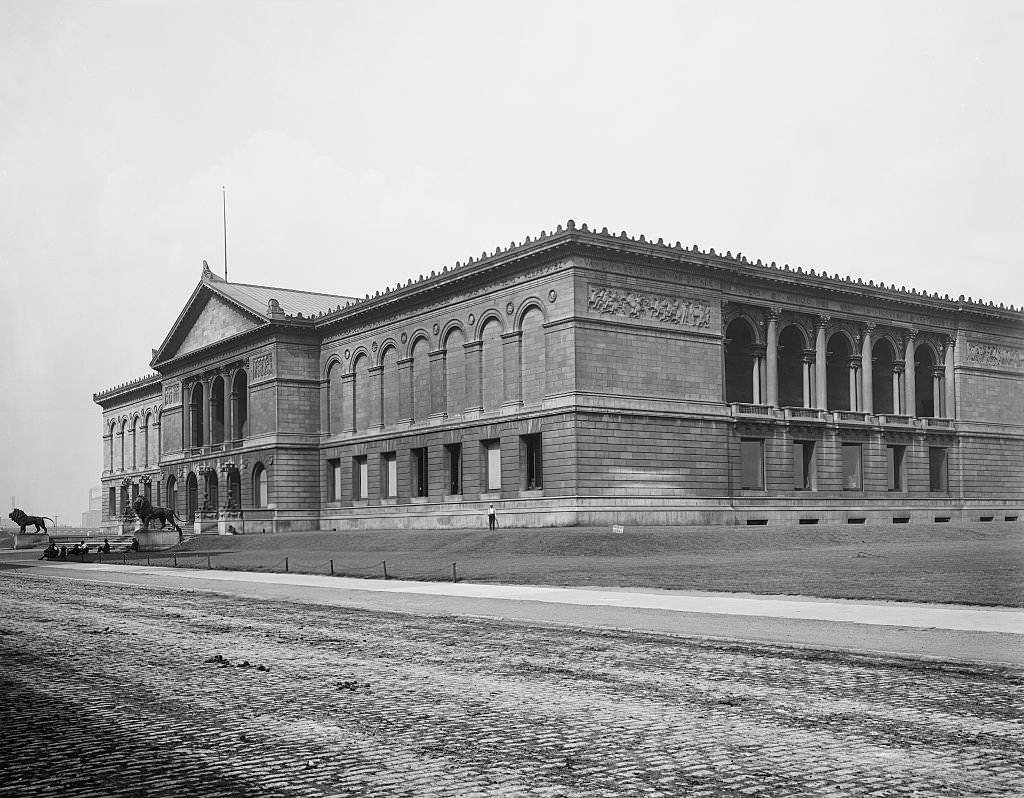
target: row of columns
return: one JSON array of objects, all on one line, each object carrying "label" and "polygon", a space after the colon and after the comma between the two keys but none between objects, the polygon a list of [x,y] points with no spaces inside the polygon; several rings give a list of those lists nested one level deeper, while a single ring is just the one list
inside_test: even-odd
[{"label": "row of columns", "polygon": [[[229,440],[235,440],[241,435],[241,431],[234,429],[238,418],[240,395],[234,390],[226,391],[227,401],[225,402],[222,435],[219,441],[213,441],[213,423],[216,413],[217,402],[211,389],[215,378],[199,380],[203,387],[205,401],[201,405],[192,398],[196,382],[188,388],[189,398],[187,419],[189,427],[184,432],[187,448],[194,446],[207,446]],[[193,441],[193,432],[200,417],[202,412],[202,442]],[[225,383],[234,385],[234,374],[228,377],[224,377]]]},{"label": "row of columns", "polygon": [[[780,311],[773,308],[768,313],[766,345],[754,347],[753,358],[754,403],[778,407],[778,326]],[[813,374],[815,387],[814,407],[827,409],[827,329],[830,317],[821,315],[816,322],[815,350],[805,351],[802,359],[804,407],[811,407],[810,387]],[[871,414],[873,410],[872,334],[876,325],[864,324],[860,354],[849,357],[849,396],[851,409]],[[915,344],[919,332],[911,328],[905,332],[904,362],[895,365],[892,372],[894,414],[916,415],[916,377]],[[954,339],[948,338],[944,345],[943,364],[932,369],[934,415],[952,417],[955,411],[954,366]],[[761,379],[762,358],[765,366],[765,396],[761,397]]]}]

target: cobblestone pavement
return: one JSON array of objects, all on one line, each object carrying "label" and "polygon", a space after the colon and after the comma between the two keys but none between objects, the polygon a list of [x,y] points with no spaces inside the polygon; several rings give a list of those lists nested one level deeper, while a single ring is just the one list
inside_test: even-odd
[{"label": "cobblestone pavement", "polygon": [[955,665],[759,645],[689,640],[649,634],[569,629],[472,618],[434,618],[174,590],[59,581],[26,572],[0,573],[0,723],[6,743],[0,765],[0,796],[196,796],[745,796],[983,796],[1024,794],[1024,671],[1015,668]]}]

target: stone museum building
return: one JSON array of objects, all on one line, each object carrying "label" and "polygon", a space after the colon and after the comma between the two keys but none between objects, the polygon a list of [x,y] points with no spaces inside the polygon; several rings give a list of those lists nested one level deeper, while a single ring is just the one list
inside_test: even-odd
[{"label": "stone museum building", "polygon": [[113,529],[130,520],[129,503],[141,493],[204,531],[268,532],[298,529],[486,527],[486,507],[493,502],[503,527],[644,524],[902,523],[1018,520],[1024,501],[1024,311],[772,263],[578,226],[568,226],[357,298],[227,282],[204,267],[200,281],[151,359],[152,374],[94,395],[103,412],[103,524]]}]

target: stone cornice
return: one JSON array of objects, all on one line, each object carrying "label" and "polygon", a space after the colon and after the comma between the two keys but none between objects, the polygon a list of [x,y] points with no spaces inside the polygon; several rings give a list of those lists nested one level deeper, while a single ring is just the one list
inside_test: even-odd
[{"label": "stone cornice", "polygon": [[[157,389],[163,379],[159,373],[153,373],[93,394],[93,403],[102,404],[110,400],[128,398],[134,394],[147,393],[156,385]],[[157,394],[161,393],[157,390]]]},{"label": "stone cornice", "polygon": [[603,228],[600,232],[592,231],[585,224],[579,227],[571,219],[563,230],[561,225],[551,234],[543,230],[537,239],[527,238],[522,242],[467,261],[420,278],[366,297],[315,319],[318,328],[354,321],[372,313],[389,311],[397,304],[415,304],[474,280],[482,280],[495,270],[521,267],[524,263],[576,254],[593,254],[695,267],[713,272],[720,278],[790,286],[843,299],[851,297],[942,312],[984,317],[1024,324],[1024,310],[966,298],[962,295],[955,299],[913,289],[899,288],[827,273],[749,260],[740,253],[718,254],[713,248],[703,251],[695,245],[685,249],[678,240],[673,246],[660,239],[651,243],[642,235],[635,239],[625,232],[615,235]]}]

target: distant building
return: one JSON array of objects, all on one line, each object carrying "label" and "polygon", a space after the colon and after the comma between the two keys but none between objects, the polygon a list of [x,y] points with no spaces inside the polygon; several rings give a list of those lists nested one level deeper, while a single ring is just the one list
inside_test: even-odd
[{"label": "distant building", "polygon": [[1017,518],[1024,503],[1024,314],[1020,310],[808,271],[576,227],[559,230],[360,299],[226,282],[207,269],[150,363],[156,374],[95,394],[104,421],[104,524],[114,527],[139,492],[172,506],[184,519],[210,523],[227,514],[243,528],[481,527],[493,501],[504,526],[638,524],[884,523]]},{"label": "distant building", "polygon": [[81,526],[88,529],[95,529],[100,527],[104,519],[103,510],[103,486],[96,486],[89,489],[89,511],[82,513]]}]

